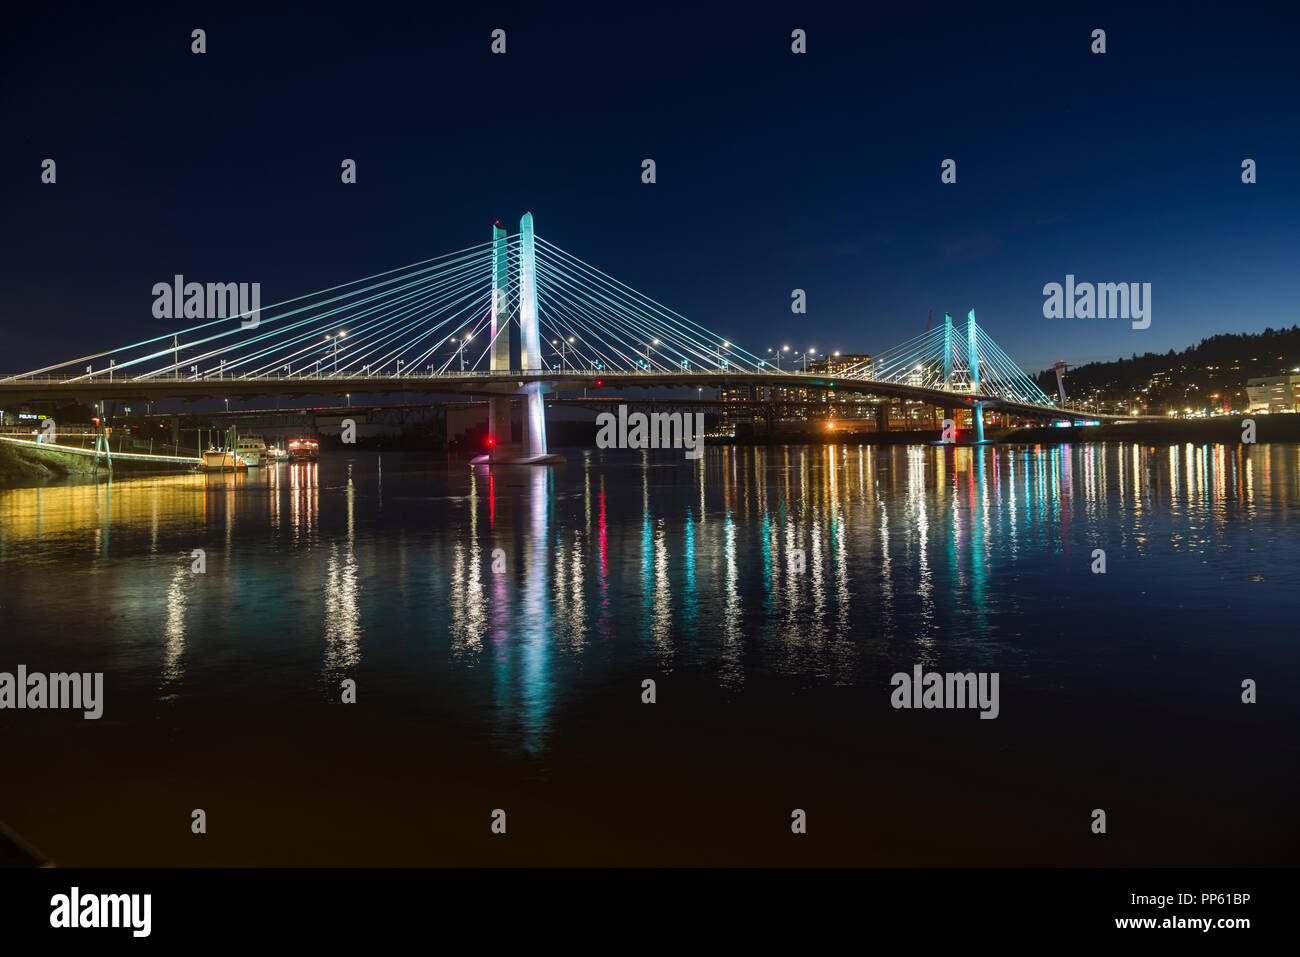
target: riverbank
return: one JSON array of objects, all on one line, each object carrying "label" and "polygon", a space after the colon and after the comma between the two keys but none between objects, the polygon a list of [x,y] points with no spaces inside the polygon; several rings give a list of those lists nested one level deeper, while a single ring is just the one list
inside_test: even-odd
[{"label": "riverbank", "polygon": [[0,441],[0,484],[21,485],[32,485],[64,478],[68,473],[57,466],[55,462],[47,458],[32,455],[19,446]]},{"label": "riverbank", "polygon": [[60,480],[72,476],[108,473],[110,457],[112,473],[140,475],[192,472],[201,462],[198,458],[146,454],[134,452],[115,452],[108,455],[96,455],[93,449],[39,442],[0,435],[0,485],[28,485]]}]

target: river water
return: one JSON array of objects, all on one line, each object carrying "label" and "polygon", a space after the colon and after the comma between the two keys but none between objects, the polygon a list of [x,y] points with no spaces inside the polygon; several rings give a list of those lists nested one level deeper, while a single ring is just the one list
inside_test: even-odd
[{"label": "river water", "polygon": [[[174,476],[0,490],[0,672],[104,672],[104,717],[94,721],[72,711],[0,710],[0,819],[60,864],[1201,864],[1294,864],[1297,854],[1300,564],[1300,445],[1107,445],[1046,447],[710,447],[698,463],[676,454],[564,449],[565,466],[491,472],[440,456],[334,452],[315,465],[282,466],[237,476]],[[893,708],[891,675],[923,670],[998,674],[998,717],[981,720],[978,709]],[[1243,680],[1257,682],[1257,704],[1242,703]],[[191,833],[193,810],[206,812],[207,833]],[[1106,811],[1106,834],[1092,833],[1095,809]],[[807,833],[791,833],[794,811],[805,812]],[[506,834],[491,832],[495,810],[505,811]],[[344,682],[355,682],[356,703],[342,703]]]}]

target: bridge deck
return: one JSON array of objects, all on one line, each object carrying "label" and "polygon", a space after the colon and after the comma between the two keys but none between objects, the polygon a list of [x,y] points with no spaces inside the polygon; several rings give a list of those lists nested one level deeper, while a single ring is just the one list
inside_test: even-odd
[{"label": "bridge deck", "polygon": [[132,400],[250,398],[269,396],[428,394],[515,395],[527,384],[540,383],[550,392],[582,389],[760,387],[779,389],[871,394],[918,401],[944,408],[970,408],[976,401],[1011,413],[1037,418],[1096,419],[1102,421],[1156,420],[1164,417],[1122,415],[1076,410],[1016,401],[993,394],[945,390],[869,378],[806,372],[735,372],[727,370],[612,372],[580,370],[514,370],[402,375],[360,375],[213,377],[193,378],[158,376],[110,380],[101,376],[50,377],[16,376],[0,379],[0,396],[11,402],[63,399],[78,402],[92,402],[105,399]]}]

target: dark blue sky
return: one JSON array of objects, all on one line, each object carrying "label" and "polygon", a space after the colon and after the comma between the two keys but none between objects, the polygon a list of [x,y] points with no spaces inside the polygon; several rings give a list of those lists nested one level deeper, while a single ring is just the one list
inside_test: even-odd
[{"label": "dark blue sky", "polygon": [[[1300,18],[1295,4],[1242,8],[1167,5],[1126,12],[921,7],[893,18],[874,10],[740,4],[711,12],[656,3],[548,10],[363,4],[275,16],[218,3],[151,14],[119,6],[93,13],[44,6],[6,27],[0,64],[4,265],[0,278],[0,370],[14,371],[167,332],[173,324],[151,317],[152,285],[177,273],[201,280],[262,282],[264,304],[484,241],[496,217],[511,224],[532,208],[539,234],[757,354],[774,345],[875,352],[924,331],[927,311],[962,313],[972,305],[992,336],[1031,373],[1060,357],[1076,363],[1189,345],[1208,335],[1300,322],[1295,290],[1300,254],[1300,76],[1296,68]],[[1045,320],[1042,287],[1070,273],[1082,280],[1152,283],[1152,327],[1136,332],[1123,320]],[[790,289],[807,290],[808,316],[790,314]],[[358,161],[358,185],[340,184],[342,158]],[[507,29],[508,54],[491,56],[489,33]],[[43,158],[57,159],[58,185],[39,183]],[[189,53],[192,28],[207,29],[208,53]],[[808,54],[790,53],[792,28],[808,31]],[[1107,30],[1107,54],[1089,53],[1093,27]],[[1258,184],[1240,183],[1243,158],[1258,162]],[[941,161],[957,160],[957,184],[940,183]],[[657,160],[658,183],[640,182],[643,158]]]}]

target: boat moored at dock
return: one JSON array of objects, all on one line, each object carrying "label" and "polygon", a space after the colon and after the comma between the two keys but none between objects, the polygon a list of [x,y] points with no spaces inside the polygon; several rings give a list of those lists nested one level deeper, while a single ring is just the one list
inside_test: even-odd
[{"label": "boat moored at dock", "polygon": [[227,449],[213,449],[206,450],[203,454],[203,468],[207,471],[242,471],[249,467],[239,458],[233,450]]},{"label": "boat moored at dock", "polygon": [[264,439],[258,435],[247,435],[238,437],[235,447],[236,458],[247,467],[256,468],[269,463],[270,456]]},{"label": "boat moored at dock", "polygon": [[316,439],[291,439],[288,444],[288,459],[290,463],[299,462],[316,462],[319,457],[319,443]]}]

